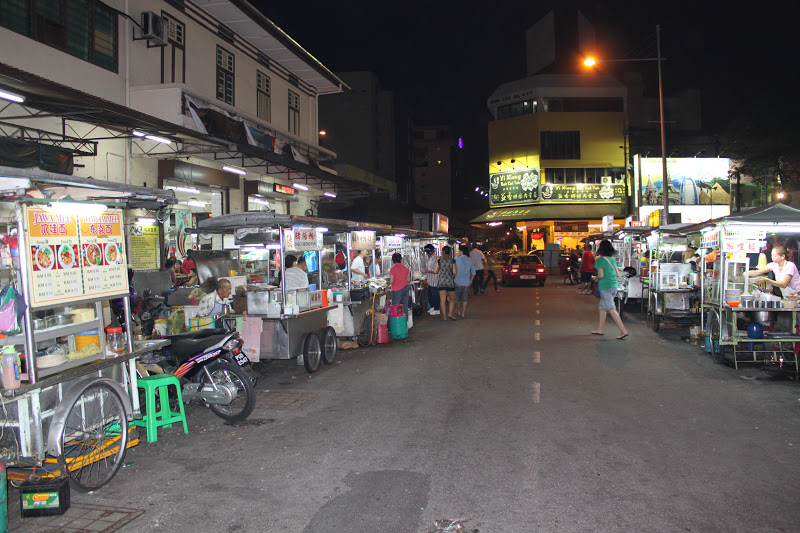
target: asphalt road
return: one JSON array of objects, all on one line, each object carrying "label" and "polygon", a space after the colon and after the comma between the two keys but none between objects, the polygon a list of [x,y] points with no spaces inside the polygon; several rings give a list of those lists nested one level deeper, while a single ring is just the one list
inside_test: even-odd
[{"label": "asphalt road", "polygon": [[429,532],[437,519],[468,519],[467,529],[488,533],[604,531],[797,531],[800,523],[800,389],[796,382],[753,379],[754,374],[714,364],[702,349],[673,335],[660,336],[635,319],[628,319],[629,339],[616,341],[617,329],[609,320],[605,337],[589,335],[597,320],[597,301],[552,277],[545,288],[515,287],[473,298],[465,320],[447,322],[428,316],[418,319],[407,340],[367,349],[340,351],[340,361],[312,376],[292,362],[265,363],[251,426],[231,427],[200,406],[188,409],[190,435],[164,429],[156,444],[144,443],[128,452],[129,463],[108,486],[91,495],[73,493],[73,501],[146,510],[144,514],[122,531],[230,531],[326,533]]}]

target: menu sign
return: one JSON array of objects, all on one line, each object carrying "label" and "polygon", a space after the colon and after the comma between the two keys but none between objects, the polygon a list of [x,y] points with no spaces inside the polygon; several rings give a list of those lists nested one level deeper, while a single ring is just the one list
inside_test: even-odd
[{"label": "menu sign", "polygon": [[80,299],[83,294],[83,290],[80,263],[77,215],[56,213],[43,208],[28,207],[26,211],[26,220],[28,228],[28,245],[30,250],[29,277],[31,282],[33,305]]},{"label": "menu sign", "polygon": [[134,225],[131,229],[129,256],[131,266],[136,270],[145,269],[159,269],[159,248],[158,241],[160,232],[158,226],[154,226]]},{"label": "menu sign", "polygon": [[490,174],[490,205],[497,205],[527,203],[535,202],[539,200],[539,193],[540,171],[537,167],[513,172]]},{"label": "menu sign", "polygon": [[31,259],[28,266],[32,297],[31,308],[105,296],[128,293],[127,263],[125,258],[122,215],[121,211],[111,210],[95,215],[79,215],[80,206],[76,204],[74,212],[63,212],[41,207],[25,206],[25,218]]},{"label": "menu sign", "polygon": [[363,230],[359,231],[355,231],[351,232],[351,241],[352,249],[357,250],[363,250],[361,249],[371,250],[375,248],[376,235],[375,231]]},{"label": "menu sign", "polygon": [[319,247],[316,229],[310,228],[294,228],[289,230],[285,230],[284,236],[285,242],[285,247],[287,250],[302,251],[316,251]]}]

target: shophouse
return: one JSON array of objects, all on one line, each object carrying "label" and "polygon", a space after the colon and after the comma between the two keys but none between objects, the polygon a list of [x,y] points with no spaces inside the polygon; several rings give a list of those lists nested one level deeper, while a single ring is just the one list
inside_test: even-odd
[{"label": "shophouse", "polygon": [[[514,222],[521,231],[526,247],[542,247],[544,242],[560,242],[565,248],[573,248],[591,231],[599,231],[603,217],[611,216],[620,223],[629,213],[630,182],[626,169],[626,89],[622,84],[607,76],[543,74],[501,85],[489,98],[488,107],[492,118],[488,128],[489,154],[489,190],[490,210],[474,220],[473,223]],[[530,235],[541,237],[531,243]]]},{"label": "shophouse", "polygon": [[348,89],[346,85],[317,59],[248,2],[236,0],[63,0],[56,2],[23,0],[0,3],[0,78],[0,144],[3,154],[2,175],[29,176],[49,171],[63,180],[86,178],[173,190],[180,203],[168,213],[153,213],[180,256],[186,247],[208,247],[212,242],[184,231],[202,218],[229,212],[267,209],[278,213],[315,214],[318,199],[372,191],[377,185],[337,174],[335,167],[336,153],[319,145],[318,98]]}]

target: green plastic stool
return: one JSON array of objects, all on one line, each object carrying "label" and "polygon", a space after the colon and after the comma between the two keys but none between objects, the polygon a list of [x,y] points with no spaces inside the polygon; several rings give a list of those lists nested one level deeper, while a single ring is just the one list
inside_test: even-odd
[{"label": "green plastic stool", "polygon": [[[145,392],[145,412],[142,419],[133,420],[132,425],[146,428],[147,434],[147,442],[157,442],[157,427],[164,427],[171,428],[173,423],[182,422],[185,433],[188,434],[188,428],[183,405],[180,382],[174,375],[152,375],[138,379],[138,387],[143,388]],[[169,393],[168,386],[175,386],[179,400],[178,404],[180,412],[171,411],[169,405]],[[160,399],[160,409],[156,410],[156,392]]]}]

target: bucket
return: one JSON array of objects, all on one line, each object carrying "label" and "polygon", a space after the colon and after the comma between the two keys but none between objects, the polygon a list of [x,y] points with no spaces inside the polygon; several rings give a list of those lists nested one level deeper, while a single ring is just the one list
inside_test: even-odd
[{"label": "bucket", "polygon": [[390,305],[389,308],[388,315],[390,318],[395,317],[405,317],[404,309],[402,304],[396,304],[394,305]]},{"label": "bucket", "polygon": [[100,346],[100,342],[98,330],[89,330],[78,333],[76,333],[74,338],[75,342],[75,348],[77,352],[88,346],[92,344]]},{"label": "bucket", "polygon": [[190,319],[190,331],[196,331],[202,329],[214,329],[214,321],[213,317],[195,317]]},{"label": "bucket", "polygon": [[389,337],[388,328],[387,324],[379,324],[378,327],[377,340],[377,344],[385,344],[389,342]]},{"label": "bucket", "polygon": [[405,316],[397,316],[393,317],[389,316],[388,323],[389,328],[390,338],[394,340],[407,338],[408,334],[407,320]]}]

